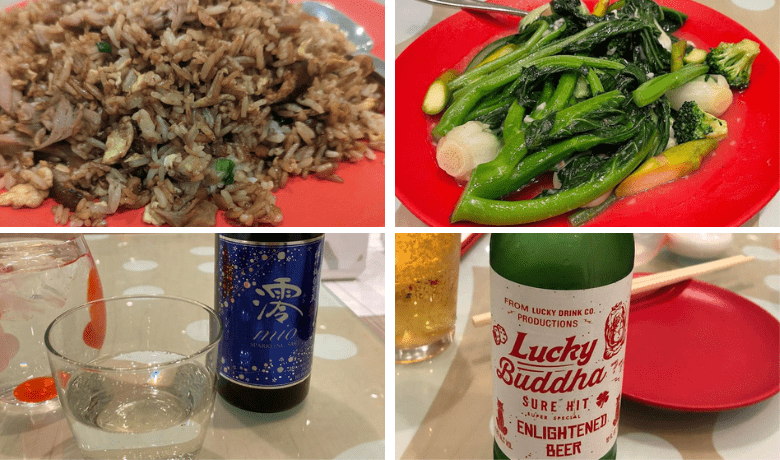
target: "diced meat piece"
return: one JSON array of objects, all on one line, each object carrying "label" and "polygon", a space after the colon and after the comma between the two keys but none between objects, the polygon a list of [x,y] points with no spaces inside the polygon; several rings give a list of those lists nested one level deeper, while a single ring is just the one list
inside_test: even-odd
[{"label": "diced meat piece", "polygon": [[31,149],[31,142],[21,137],[21,135],[13,131],[1,134],[0,135],[0,152],[6,155],[11,155],[29,150]]},{"label": "diced meat piece", "polygon": [[268,102],[273,104],[286,102],[295,99],[306,90],[312,81],[312,77],[308,74],[307,67],[307,61],[300,61],[288,66],[288,70],[286,70],[281,80],[282,84],[277,91],[265,94],[265,98]]},{"label": "diced meat piece", "polygon": [[280,22],[276,25],[279,32],[286,33],[292,33],[300,31],[301,23],[300,17],[293,16],[289,16],[285,15],[280,18]]},{"label": "diced meat piece", "polygon": [[53,185],[51,189],[52,198],[56,201],[72,211],[76,209],[79,202],[84,198],[84,194],[75,187],[70,180],[70,174],[55,167],[53,174]]}]

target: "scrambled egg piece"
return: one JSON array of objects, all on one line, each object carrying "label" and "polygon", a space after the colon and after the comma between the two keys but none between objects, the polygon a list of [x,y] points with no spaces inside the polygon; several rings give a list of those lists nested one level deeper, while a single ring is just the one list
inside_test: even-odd
[{"label": "scrambled egg piece", "polygon": [[11,206],[16,209],[23,207],[35,208],[41,205],[48,195],[48,190],[40,190],[28,183],[14,185],[11,189],[0,195],[0,206]]}]

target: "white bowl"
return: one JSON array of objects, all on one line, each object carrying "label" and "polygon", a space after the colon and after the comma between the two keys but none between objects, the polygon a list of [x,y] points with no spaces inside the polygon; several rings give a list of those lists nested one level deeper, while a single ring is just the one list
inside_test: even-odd
[{"label": "white bowl", "polygon": [[667,246],[669,250],[678,255],[695,259],[710,259],[717,258],[727,250],[733,240],[733,235],[728,233],[674,233],[669,235],[669,240]]},{"label": "white bowl", "polygon": [[662,233],[634,233],[635,245],[635,257],[634,266],[638,267],[650,261],[660,252],[667,240],[666,234]]}]

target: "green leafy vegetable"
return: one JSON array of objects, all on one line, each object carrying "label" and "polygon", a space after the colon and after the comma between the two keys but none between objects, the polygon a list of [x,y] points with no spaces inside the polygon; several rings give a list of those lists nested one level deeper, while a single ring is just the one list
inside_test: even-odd
[{"label": "green leafy vegetable", "polygon": [[574,157],[556,174],[560,184],[559,188],[546,190],[541,194],[544,196],[553,194],[576,187],[587,182],[597,173],[608,159],[608,157],[603,155],[587,154],[583,154]]},{"label": "green leafy vegetable", "polygon": [[592,179],[579,186],[553,195],[518,201],[504,201],[487,199],[463,195],[451,218],[452,222],[467,220],[476,223],[494,225],[506,225],[541,221],[571,211],[597,198],[615,187],[638,166],[646,158],[657,150],[660,144],[659,130],[651,123],[643,123],[642,133],[621,147]]},{"label": "green leafy vegetable", "polygon": [[527,147],[532,148],[540,146],[544,143],[617,124],[625,118],[624,106],[627,99],[620,91],[616,90],[584,100],[574,105],[552,113],[547,117],[540,120],[530,121],[525,134]]},{"label": "green leafy vegetable", "polygon": [[221,182],[225,185],[231,185],[234,181],[234,170],[235,164],[232,160],[225,158],[218,158],[215,163],[215,169],[221,179]]}]

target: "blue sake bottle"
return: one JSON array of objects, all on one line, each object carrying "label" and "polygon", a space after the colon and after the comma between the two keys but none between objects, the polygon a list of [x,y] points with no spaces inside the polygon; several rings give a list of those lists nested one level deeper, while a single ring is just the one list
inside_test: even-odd
[{"label": "blue sake bottle", "polygon": [[324,234],[245,233],[245,234],[216,234],[215,281],[215,304],[224,326],[223,338],[219,347],[217,391],[228,403],[244,410],[267,413],[289,410],[305,400],[310,384],[323,242]]}]

